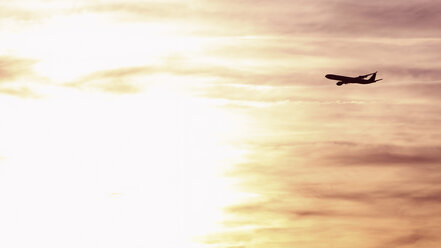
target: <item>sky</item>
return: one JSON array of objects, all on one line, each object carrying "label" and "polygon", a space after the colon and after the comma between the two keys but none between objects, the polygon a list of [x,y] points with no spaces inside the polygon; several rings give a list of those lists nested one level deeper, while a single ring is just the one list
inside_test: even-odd
[{"label": "sky", "polygon": [[[226,248],[291,248],[358,247],[365,248],[402,247],[435,248],[441,241],[441,106],[441,28],[441,2],[432,0],[387,1],[331,0],[276,0],[270,1],[232,0],[143,0],[7,0],[0,7],[0,217],[0,246],[13,248],[30,247],[62,247],[109,248],[132,247]],[[368,85],[349,84],[339,87],[324,77],[328,73],[353,76],[376,72],[383,81]]]}]

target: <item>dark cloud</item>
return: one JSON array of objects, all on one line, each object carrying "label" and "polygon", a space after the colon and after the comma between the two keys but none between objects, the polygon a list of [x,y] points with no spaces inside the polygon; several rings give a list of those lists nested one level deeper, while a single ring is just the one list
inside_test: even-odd
[{"label": "dark cloud", "polygon": [[432,189],[434,186],[427,186],[419,190],[413,189],[404,190],[399,188],[395,188],[391,185],[386,188],[377,189],[371,190],[372,189],[362,190],[353,190],[341,188],[333,192],[326,190],[322,191],[318,189],[307,190],[303,193],[305,197],[312,197],[320,199],[331,200],[352,201],[367,204],[375,204],[379,206],[383,205],[387,202],[395,202],[397,205],[399,201],[404,206],[422,206],[423,204],[436,205],[441,204],[441,189]]},{"label": "dark cloud", "polygon": [[[320,154],[320,156],[314,156],[310,158],[318,161],[315,162],[324,161],[319,164],[325,164],[328,166],[346,166],[350,167],[365,166],[393,166],[413,168],[416,170],[424,169],[428,169],[441,164],[441,146],[403,146],[397,145],[371,144],[344,142],[335,143],[331,142],[318,142],[314,144],[294,144],[290,147],[283,143],[272,146],[268,146],[272,151],[283,150],[293,155],[299,154]],[[302,159],[308,159],[307,155]]]},{"label": "dark cloud", "polygon": [[[370,209],[336,202],[331,199],[317,200],[304,209],[299,208],[299,204],[304,205],[309,199],[292,196],[292,200],[260,202],[228,209],[233,213],[243,220],[236,226],[231,224],[229,228],[237,228],[243,226],[254,226],[254,229],[239,229],[233,233],[226,232],[217,234],[217,239],[213,239],[211,243],[224,244],[224,238],[237,237],[233,240],[229,239],[229,243],[233,242],[249,244],[259,247],[274,243],[280,245],[277,247],[290,247],[294,244],[315,247],[326,247],[321,244],[343,247],[353,247],[354,243],[348,243],[346,239],[336,238],[344,236],[353,238],[355,243],[364,241],[367,247],[384,247],[408,245],[419,242],[423,243],[429,240],[436,240],[438,235],[429,238],[432,229],[416,223],[411,228],[419,228],[420,231],[407,235],[403,235],[403,230],[398,226],[382,225],[386,220],[390,223],[398,223],[404,220],[406,222],[423,218],[429,218],[433,215],[423,216],[419,215],[412,217],[403,214],[402,206],[398,207],[399,202],[392,206],[388,203]],[[363,238],[370,240],[368,244]],[[383,232],[387,231],[387,235]]]},{"label": "dark cloud", "polygon": [[415,167],[427,164],[433,164],[431,165],[441,164],[441,147],[403,147],[383,146],[366,146],[362,148],[347,148],[344,152],[340,152],[330,157],[332,159],[336,161],[336,164],[351,166],[361,165],[378,166],[404,166]]}]

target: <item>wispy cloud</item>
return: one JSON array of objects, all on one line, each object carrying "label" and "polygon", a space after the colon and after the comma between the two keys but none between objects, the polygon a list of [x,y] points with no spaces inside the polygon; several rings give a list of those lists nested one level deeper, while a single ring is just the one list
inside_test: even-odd
[{"label": "wispy cloud", "polygon": [[139,93],[143,88],[132,83],[131,84],[131,79],[134,77],[146,74],[150,74],[155,71],[150,68],[146,67],[131,67],[129,68],[125,68],[113,69],[101,71],[94,72],[79,79],[73,82],[66,83],[65,85],[67,86],[85,90],[93,88],[101,90],[105,92],[126,94],[124,93]]},{"label": "wispy cloud", "polygon": [[15,96],[23,98],[36,98],[40,96],[27,87],[17,87],[19,88],[13,87],[15,88],[7,87],[3,87],[5,88],[0,88],[0,94],[4,94],[8,95]]},{"label": "wispy cloud", "polygon": [[18,78],[26,76],[30,74],[31,72],[31,66],[36,62],[30,59],[15,57],[7,56],[3,56],[1,57],[0,58],[0,83],[8,83],[13,82]]},{"label": "wispy cloud", "polygon": [[[141,121],[140,115],[126,110],[139,107],[138,111],[144,111],[141,100],[128,105],[120,101],[98,107],[87,115],[78,114],[75,118],[69,112],[87,111],[88,105],[75,96],[101,97],[102,92],[141,99],[154,83],[167,95],[167,90],[187,89],[186,97],[210,99],[241,119],[241,138],[233,145],[246,155],[225,175],[236,180],[238,190],[255,196],[225,208],[226,218],[221,220],[226,228],[203,239],[209,246],[234,248],[299,247],[317,248],[330,247],[350,248],[357,247],[377,248],[414,246],[437,247],[439,242],[441,193],[439,185],[441,157],[440,130],[441,58],[440,3],[431,0],[391,1],[322,0],[228,1],[73,1],[62,2],[29,0],[25,2],[15,1],[0,8],[0,23],[6,27],[2,33],[12,36],[3,50],[11,56],[0,56],[0,94],[12,96],[13,102],[36,96],[37,88],[52,95],[70,96],[67,107],[58,111],[68,117],[59,133],[64,135],[72,123],[78,123],[78,118],[100,118],[97,114],[104,110],[109,119],[91,128],[84,121],[82,130],[99,143],[105,135],[107,141],[119,136],[124,145],[128,137],[139,141],[133,151],[126,151],[130,156],[138,152],[142,158],[145,141],[158,132],[157,141],[170,132],[169,140],[180,140],[180,131],[192,128],[181,124],[175,115],[191,119],[184,113],[174,113],[175,105],[164,107],[153,101],[149,118]],[[375,71],[385,80],[372,85],[347,85],[338,87],[323,76],[328,73],[355,76]],[[39,108],[53,128],[61,121],[49,121],[55,108],[42,104]],[[123,130],[116,121],[125,117],[138,125],[129,136],[124,136],[133,125],[122,119]],[[122,157],[112,165],[139,163]],[[195,123],[211,117],[195,112]],[[106,131],[101,128],[109,123],[117,123]],[[112,141],[111,150],[118,150],[119,144]],[[208,163],[203,168],[218,170]],[[85,147],[84,156],[93,155]],[[160,144],[169,147],[168,140]],[[207,186],[208,195],[213,190]]]},{"label": "wispy cloud", "polygon": [[416,232],[406,235],[404,235],[400,237],[398,237],[390,242],[389,245],[401,247],[400,246],[416,245],[414,244],[420,243],[425,239],[429,238],[427,236],[427,235],[422,234],[417,231],[414,231]]},{"label": "wispy cloud", "polygon": [[338,152],[331,157],[343,165],[348,165],[353,166],[357,165],[390,166],[398,165],[409,166],[419,166],[427,164],[437,165],[441,163],[441,147],[402,147],[380,146],[366,146],[361,148],[359,147],[355,148],[349,147],[342,152]]},{"label": "wispy cloud", "polygon": [[399,1],[390,1],[386,3],[378,1],[363,2],[351,1],[321,1],[317,2],[299,1],[287,1],[281,0],[270,3],[260,2],[254,5],[249,1],[225,4],[225,6],[234,7],[238,14],[243,9],[250,10],[236,16],[236,21],[241,20],[245,26],[253,23],[268,33],[288,34],[340,36],[352,37],[357,36],[386,36],[390,37],[401,36],[410,37],[408,36],[438,37],[437,25],[440,16],[436,14],[441,6],[433,1],[411,1],[404,4]]},{"label": "wispy cloud", "polygon": [[0,20],[1,22],[5,22],[6,20],[13,21],[30,21],[39,19],[44,15],[41,13],[36,12],[29,9],[18,8],[10,7],[6,7],[4,6],[0,8],[0,14],[2,17]]},{"label": "wispy cloud", "polygon": [[[433,1],[412,1],[404,3],[397,1],[390,1],[386,3],[378,1],[372,1],[364,3],[353,1],[320,1],[310,2],[302,0],[291,1],[279,0],[271,2],[239,1],[233,2],[229,1],[195,2],[178,2],[154,3],[150,2],[144,3],[130,2],[122,4],[117,2],[104,4],[100,3],[87,4],[81,7],[88,11],[106,12],[132,20],[163,20],[170,21],[183,20],[196,23],[203,21],[207,24],[198,31],[202,33],[241,35],[251,34],[296,35],[342,36],[351,37],[357,36],[418,37],[438,37],[437,23],[440,22],[438,13],[441,7]],[[224,25],[215,25],[222,22]],[[348,18],[352,22],[347,22]]]},{"label": "wispy cloud", "polygon": [[35,62],[34,60],[25,58],[8,56],[2,56],[0,59],[0,94],[4,94],[26,98],[31,97],[37,97],[37,94],[24,82],[26,81],[33,80],[34,74],[32,70],[32,67]]},{"label": "wispy cloud", "polygon": [[[439,175],[440,154],[438,146],[431,147],[405,146],[386,144],[369,144],[348,140],[332,141],[322,137],[320,142],[292,142],[294,135],[288,142],[267,140],[249,149],[255,151],[250,158],[251,162],[239,165],[229,175],[241,179],[241,187],[245,190],[259,195],[257,200],[233,206],[227,209],[228,213],[238,218],[238,222],[227,222],[231,229],[249,225],[253,231],[272,236],[264,230],[270,226],[277,226],[278,232],[287,234],[278,236],[277,240],[289,240],[279,247],[288,247],[295,243],[302,243],[301,236],[314,231],[314,236],[323,241],[326,237],[343,233],[350,234],[354,238],[352,247],[364,237],[370,240],[368,247],[381,247],[391,245],[402,246],[417,243],[430,245],[440,236],[433,233],[433,227],[419,223],[412,226],[420,230],[418,235],[408,235],[397,224],[388,225],[383,222],[387,218],[391,223],[412,222],[418,219],[426,219],[432,223],[436,215],[436,209],[440,204],[440,190],[436,179]],[[326,245],[351,246],[346,242],[336,239],[326,241]],[[314,247],[321,247],[317,241],[310,240],[305,243]],[[386,236],[377,236],[381,230],[390,230]],[[270,244],[262,240],[255,246]],[[368,228],[369,223],[376,226],[375,230]],[[329,230],[326,223],[334,223]]]},{"label": "wispy cloud", "polygon": [[181,19],[196,13],[192,11],[189,3],[181,2],[165,2],[161,3],[157,2],[150,2],[140,3],[135,1],[120,3],[122,2],[114,1],[116,2],[102,3],[87,3],[75,9],[78,11],[85,11],[105,14],[106,13],[112,14],[116,16],[120,16],[129,21],[137,21],[141,20],[143,21],[152,20],[156,21],[165,20],[172,20]]}]

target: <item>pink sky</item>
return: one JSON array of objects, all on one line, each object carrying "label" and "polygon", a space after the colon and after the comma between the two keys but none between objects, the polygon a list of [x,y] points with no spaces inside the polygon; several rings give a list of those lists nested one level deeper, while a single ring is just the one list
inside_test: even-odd
[{"label": "pink sky", "polygon": [[[318,0],[232,1],[136,1],[49,1],[9,1],[0,8],[0,115],[0,196],[4,202],[0,208],[0,229],[11,237],[0,242],[5,247],[43,246],[48,247],[69,247],[67,240],[73,240],[71,247],[213,247],[225,248],[302,247],[306,248],[337,247],[414,247],[435,248],[440,242],[441,178],[441,109],[440,2],[427,0],[395,1]],[[383,81],[369,85],[346,85],[339,87],[323,76],[328,73],[356,76],[376,71]],[[49,233],[56,233],[61,238],[53,238]]]}]

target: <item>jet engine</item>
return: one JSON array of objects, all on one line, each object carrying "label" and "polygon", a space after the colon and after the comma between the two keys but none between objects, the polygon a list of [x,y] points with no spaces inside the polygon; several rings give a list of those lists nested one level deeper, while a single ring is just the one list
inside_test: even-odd
[{"label": "jet engine", "polygon": [[344,83],[340,81],[336,83],[336,85],[340,86]]}]

